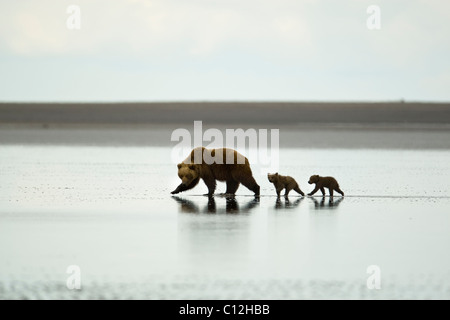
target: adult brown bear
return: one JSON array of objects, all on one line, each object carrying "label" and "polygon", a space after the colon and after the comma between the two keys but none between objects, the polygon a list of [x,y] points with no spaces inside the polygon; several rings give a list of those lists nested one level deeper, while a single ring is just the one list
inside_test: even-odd
[{"label": "adult brown bear", "polygon": [[227,194],[235,194],[238,188],[240,183],[255,193],[255,197],[260,195],[260,187],[253,177],[249,162],[247,158],[235,150],[226,148],[212,149],[207,149],[203,147],[199,147],[193,149],[188,157],[182,163],[178,164],[178,175],[182,181],[180,185],[170,193],[175,194],[194,188],[202,178],[208,188],[208,196],[213,196],[216,186],[216,180],[221,181],[225,181],[227,186],[226,191]]}]

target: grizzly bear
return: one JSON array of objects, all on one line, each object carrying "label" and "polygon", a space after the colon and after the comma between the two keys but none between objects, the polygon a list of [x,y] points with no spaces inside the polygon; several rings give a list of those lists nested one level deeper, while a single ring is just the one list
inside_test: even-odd
[{"label": "grizzly bear", "polygon": [[216,180],[226,182],[226,194],[235,194],[240,184],[241,183],[250,190],[254,192],[255,196],[259,196],[260,192],[260,187],[253,177],[249,162],[247,158],[233,149],[224,148],[214,149],[207,149],[203,147],[199,147],[193,149],[188,157],[182,163],[178,164],[178,176],[182,181],[180,185],[170,193],[175,194],[194,188],[198,183],[201,178],[208,188],[208,196],[213,196],[216,186]]},{"label": "grizzly bear", "polygon": [[297,183],[293,177],[280,175],[277,173],[273,174],[268,174],[268,178],[269,182],[273,183],[275,187],[278,198],[280,197],[280,192],[285,188],[285,192],[284,197],[287,198],[289,193],[292,189],[303,196],[304,196],[304,194],[300,189]]},{"label": "grizzly bear", "polygon": [[344,196],[344,192],[340,189],[339,185],[335,178],[331,177],[322,177],[318,175],[312,175],[307,183],[312,184],[314,183],[316,185],[314,190],[310,193],[307,195],[311,196],[316,193],[320,188],[321,191],[323,196],[325,196],[325,192],[324,188],[328,188],[329,190],[330,197],[334,196],[333,195],[334,190],[341,194],[343,196]]}]

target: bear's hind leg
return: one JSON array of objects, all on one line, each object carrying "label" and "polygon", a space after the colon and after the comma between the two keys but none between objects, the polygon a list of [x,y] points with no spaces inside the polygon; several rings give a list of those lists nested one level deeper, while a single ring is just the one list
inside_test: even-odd
[{"label": "bear's hind leg", "polygon": [[247,177],[240,181],[246,188],[247,188],[255,193],[255,196],[259,196],[260,194],[260,186],[258,185],[253,177]]},{"label": "bear's hind leg", "polygon": [[234,173],[233,178],[237,181],[241,183],[247,188],[255,193],[255,197],[260,195],[260,187],[256,182],[252,175],[250,170],[250,172],[246,172],[235,174]]},{"label": "bear's hind leg", "polygon": [[344,192],[338,187],[334,189],[343,196],[344,196]]},{"label": "bear's hind leg", "polygon": [[302,192],[298,185],[297,183],[297,185],[294,189],[294,191],[295,191],[301,195],[304,196],[305,195],[304,192]]}]

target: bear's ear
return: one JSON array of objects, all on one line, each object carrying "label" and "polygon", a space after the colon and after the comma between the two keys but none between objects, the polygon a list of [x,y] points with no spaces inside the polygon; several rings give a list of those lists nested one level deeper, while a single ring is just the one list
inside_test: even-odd
[{"label": "bear's ear", "polygon": [[278,171],[277,173],[274,174],[278,176]]},{"label": "bear's ear", "polygon": [[180,162],[177,166],[179,170],[182,166],[182,165]]},{"label": "bear's ear", "polygon": [[189,169],[194,170],[195,170],[196,166],[192,164],[190,166],[189,164]]}]

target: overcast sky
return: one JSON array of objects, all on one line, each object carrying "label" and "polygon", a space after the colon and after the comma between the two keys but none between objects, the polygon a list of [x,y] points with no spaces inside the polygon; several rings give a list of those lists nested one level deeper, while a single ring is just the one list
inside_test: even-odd
[{"label": "overcast sky", "polygon": [[[450,101],[450,1],[445,0],[221,0],[19,0],[0,2],[0,101],[182,101],[186,100],[231,101],[302,101],[363,100]],[[81,8],[81,30],[69,30],[66,25],[69,14],[65,11],[71,3]],[[373,3],[381,8],[381,30],[369,30],[366,25],[369,15],[365,10]]]}]

